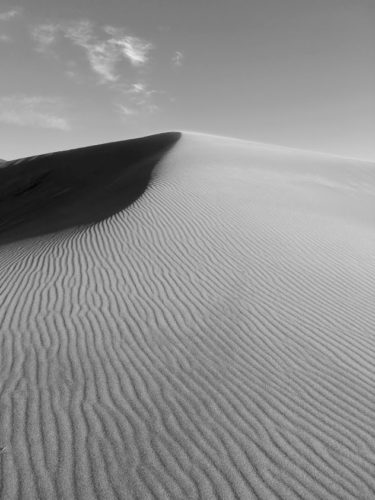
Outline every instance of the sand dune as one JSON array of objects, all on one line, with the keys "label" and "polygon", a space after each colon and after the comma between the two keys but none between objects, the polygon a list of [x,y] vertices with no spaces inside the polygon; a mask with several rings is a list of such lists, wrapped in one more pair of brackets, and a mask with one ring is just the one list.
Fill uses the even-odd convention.
[{"label": "sand dune", "polygon": [[[86,190],[73,183],[76,194],[51,208],[56,225],[43,226],[46,217],[35,196],[27,211],[21,202],[15,223],[6,227],[5,242],[0,248],[1,303],[0,332],[0,438],[1,498],[8,499],[288,499],[375,499],[375,201],[375,167],[371,164],[213,136],[185,133],[177,143],[177,136],[168,136],[158,155],[141,190],[131,188],[133,173],[120,187],[142,196],[131,201],[126,193],[120,207],[121,189],[116,190],[116,208],[104,195],[84,197]],[[61,228],[61,215],[81,208],[87,217],[91,205],[97,219],[108,216],[108,204],[120,212],[95,224]],[[93,194],[99,194],[99,184],[112,185],[111,162],[121,160],[116,150],[108,163],[103,156]],[[34,177],[33,162],[49,166],[49,156],[12,164],[14,179],[22,179],[27,168]],[[86,152],[74,160],[77,183],[88,176]],[[92,222],[71,216],[68,225]],[[45,193],[58,184],[44,184]]]},{"label": "sand dune", "polygon": [[125,208],[138,198],[147,187],[153,168],[163,155],[180,137],[180,133],[165,133],[141,138],[32,157],[7,163],[0,173],[0,208],[2,216],[0,228],[0,243],[56,231],[69,227],[97,222]]}]

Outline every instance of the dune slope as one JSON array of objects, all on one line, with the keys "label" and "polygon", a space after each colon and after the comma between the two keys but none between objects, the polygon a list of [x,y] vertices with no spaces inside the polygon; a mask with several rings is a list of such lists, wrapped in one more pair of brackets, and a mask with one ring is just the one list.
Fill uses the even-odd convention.
[{"label": "dune slope", "polygon": [[151,136],[38,156],[8,162],[0,172],[0,243],[51,232],[77,225],[97,222],[128,206],[144,192],[150,179],[153,168],[166,152],[180,137],[180,133],[164,133]]},{"label": "dune slope", "polygon": [[148,188],[131,206],[100,222],[6,244],[0,247],[1,304],[0,327],[0,448],[1,498],[8,499],[267,499],[373,499],[375,495],[375,230],[374,217],[375,165],[212,136],[185,134],[155,168]]}]

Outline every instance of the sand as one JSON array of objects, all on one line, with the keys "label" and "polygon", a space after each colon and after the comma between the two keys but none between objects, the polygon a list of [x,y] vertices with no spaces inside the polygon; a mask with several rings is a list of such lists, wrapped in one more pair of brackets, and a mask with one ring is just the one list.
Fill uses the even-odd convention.
[{"label": "sand", "polygon": [[[212,136],[184,133],[180,139],[168,135],[173,147],[153,161],[142,194],[131,203],[125,195],[122,209],[106,220],[74,227],[72,216],[66,229],[43,225],[44,215],[40,207],[29,217],[24,210],[0,248],[1,315],[0,320],[0,440],[1,498],[8,499],[281,499],[375,499],[375,166],[369,163]],[[88,202],[97,215],[109,216],[105,195],[87,199],[68,175],[68,184],[77,190],[74,199],[66,198],[51,209],[56,219],[61,210],[71,213],[70,204],[88,214]],[[106,184],[107,166],[103,169],[99,182]],[[73,170],[79,172],[82,156]],[[26,227],[33,225],[31,238]]]},{"label": "sand", "polygon": [[88,147],[22,159],[9,162],[0,170],[0,243],[21,239],[53,232],[69,227],[97,222],[127,207],[143,193],[149,182],[153,169],[166,151],[179,139],[181,134],[171,132],[135,139]]}]

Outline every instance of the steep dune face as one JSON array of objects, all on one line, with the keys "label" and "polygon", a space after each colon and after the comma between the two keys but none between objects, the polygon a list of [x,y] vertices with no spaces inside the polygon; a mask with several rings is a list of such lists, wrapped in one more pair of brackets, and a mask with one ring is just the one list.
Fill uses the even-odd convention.
[{"label": "steep dune face", "polygon": [[301,499],[373,499],[375,495],[375,282],[374,165],[210,136],[185,133],[158,165],[144,194],[126,209],[97,224],[3,245],[0,249],[1,296],[0,433],[1,498],[66,499]]},{"label": "steep dune face", "polygon": [[125,208],[138,198],[147,187],[153,168],[165,153],[180,137],[180,133],[165,133],[147,137],[43,155],[10,162],[0,171],[0,243],[47,233],[82,224],[97,222]]}]

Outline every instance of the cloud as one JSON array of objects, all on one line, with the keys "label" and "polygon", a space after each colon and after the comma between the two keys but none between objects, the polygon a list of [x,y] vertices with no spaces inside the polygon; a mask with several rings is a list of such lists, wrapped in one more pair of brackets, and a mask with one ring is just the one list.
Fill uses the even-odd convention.
[{"label": "cloud", "polygon": [[182,52],[178,51],[176,51],[172,58],[172,62],[174,66],[182,66],[183,62],[183,60],[184,56]]},{"label": "cloud", "polygon": [[119,78],[117,71],[118,64],[126,58],[133,66],[140,66],[148,63],[148,53],[154,47],[151,43],[136,37],[130,36],[125,34],[124,29],[107,26],[102,30],[111,38],[99,39],[93,32],[93,25],[87,21],[78,24],[65,31],[65,36],[70,39],[73,43],[79,46],[85,50],[90,64],[93,71],[100,75],[102,82],[116,82]]},{"label": "cloud", "polygon": [[21,9],[19,8],[14,8],[10,10],[5,12],[0,13],[0,21],[7,21],[21,14]]},{"label": "cloud", "polygon": [[87,45],[87,46],[80,45],[86,49],[86,53],[92,70],[98,74],[102,83],[111,82],[116,82],[120,77],[116,71],[116,66],[118,59],[116,52],[112,50],[113,49],[104,42]]},{"label": "cloud", "polygon": [[149,59],[149,53],[153,47],[151,43],[142,39],[127,34],[123,28],[117,28],[110,26],[104,26],[98,35],[97,30],[94,24],[88,20],[81,20],[68,23],[50,24],[42,24],[33,28],[31,35],[36,43],[36,49],[41,52],[45,51],[51,47],[57,40],[58,36],[70,41],[74,45],[83,49],[89,62],[91,69],[100,76],[100,83],[112,83],[119,80],[118,66],[122,61],[127,60],[134,66],[141,66],[147,63]]},{"label": "cloud", "polygon": [[66,38],[70,39],[74,43],[79,46],[85,48],[89,46],[94,37],[94,27],[93,23],[88,20],[84,20],[82,21],[75,21],[64,25],[60,25],[60,28]]},{"label": "cloud", "polygon": [[142,65],[147,63],[149,59],[148,55],[149,51],[153,48],[153,45],[142,40],[138,38],[130,36],[127,36],[123,38],[118,40],[113,40],[113,43],[120,47],[122,52],[124,56],[128,58],[133,65],[138,66]]},{"label": "cloud", "polygon": [[117,104],[117,109],[121,116],[126,118],[130,116],[132,116],[138,114],[138,111],[121,104]]},{"label": "cloud", "polygon": [[36,43],[36,50],[40,52],[44,52],[48,50],[52,44],[56,41],[57,36],[60,26],[56,24],[44,24],[36,26],[32,29],[31,34],[32,37]]},{"label": "cloud", "polygon": [[156,105],[152,103],[147,103],[143,105],[136,107],[137,106],[130,107],[127,105],[121,104],[117,104],[116,107],[117,111],[120,115],[123,121],[127,121],[130,117],[142,115],[149,115],[157,112],[160,108]]},{"label": "cloud", "polygon": [[[133,114],[147,113],[147,114],[156,112],[159,108],[154,102],[154,95],[163,94],[164,92],[148,88],[150,87],[144,82],[136,82],[131,84],[114,84],[111,89],[118,91],[126,100],[125,108],[133,110]],[[130,113],[125,113],[126,117],[130,115]],[[124,104],[120,104],[120,109]]]},{"label": "cloud", "polygon": [[[47,52],[56,56],[63,56],[64,52],[58,52],[59,44],[68,43],[80,49],[85,56],[93,73],[97,76],[100,84],[105,84],[107,89],[117,94],[116,105],[118,112],[124,117],[146,113],[153,113],[159,108],[154,102],[155,95],[163,93],[152,89],[144,81],[135,81],[135,83],[129,83],[129,75],[124,72],[124,63],[128,62],[128,73],[132,69],[133,76],[141,74],[137,70],[150,62],[151,51],[155,48],[151,42],[134,36],[125,29],[107,25],[99,26],[86,19],[68,22],[39,24],[31,30],[31,36],[36,44],[35,48],[39,52]],[[73,55],[69,54],[70,60],[65,61],[66,68],[64,72],[66,77],[78,83],[83,83],[82,64],[78,66],[77,59],[70,59]]]},{"label": "cloud", "polygon": [[20,126],[28,126],[40,128],[54,129],[66,131],[70,129],[70,125],[67,119],[62,114],[63,104],[60,98],[51,98],[39,96],[33,96],[17,95],[0,98],[0,122]]},{"label": "cloud", "polygon": [[146,64],[149,59],[149,53],[153,48],[153,44],[139,38],[132,36],[126,34],[123,28],[115,28],[111,26],[105,26],[104,31],[113,37],[106,42],[110,45],[118,48],[120,54],[131,62],[135,66],[140,66]]},{"label": "cloud", "polygon": [[146,82],[136,82],[131,84],[115,84],[112,88],[119,91],[124,95],[128,96],[135,101],[141,99],[149,99],[155,94],[161,93],[161,92],[149,88]]}]

